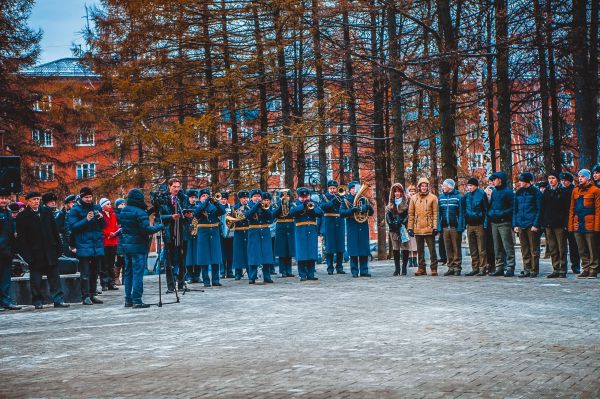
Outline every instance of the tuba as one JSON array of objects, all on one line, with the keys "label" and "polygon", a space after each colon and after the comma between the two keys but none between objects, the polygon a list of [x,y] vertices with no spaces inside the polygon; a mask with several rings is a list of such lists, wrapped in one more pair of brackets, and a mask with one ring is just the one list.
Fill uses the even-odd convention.
[{"label": "tuba", "polygon": [[[368,198],[363,194],[371,188],[368,184],[364,183],[361,187],[357,193],[354,199],[353,203],[353,207],[361,207],[367,205],[369,202]],[[363,223],[367,222],[368,218],[368,212],[362,213],[364,212],[358,212],[353,215],[356,222],[359,223]]]},{"label": "tuba", "polygon": [[235,225],[235,223],[245,220],[245,216],[243,211],[244,207],[245,206],[241,206],[241,207],[233,211],[225,216],[227,226],[229,229],[233,229]]}]

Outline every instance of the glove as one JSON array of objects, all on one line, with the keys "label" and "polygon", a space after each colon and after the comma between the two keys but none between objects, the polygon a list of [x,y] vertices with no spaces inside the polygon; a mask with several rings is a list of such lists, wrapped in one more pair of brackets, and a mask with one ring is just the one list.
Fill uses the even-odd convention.
[{"label": "glove", "polygon": [[439,234],[439,231],[435,230],[433,234],[434,238],[435,237]]},{"label": "glove", "polygon": [[414,237],[415,235],[413,230],[411,228],[410,230],[409,228],[408,233],[410,237]]}]

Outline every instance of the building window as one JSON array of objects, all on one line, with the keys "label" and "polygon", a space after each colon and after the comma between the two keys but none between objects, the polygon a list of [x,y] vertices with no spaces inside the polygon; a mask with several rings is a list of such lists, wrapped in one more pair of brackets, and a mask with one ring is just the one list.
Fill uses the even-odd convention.
[{"label": "building window", "polygon": [[279,99],[274,99],[267,102],[267,109],[269,112],[273,112],[280,111],[281,109],[281,100]]},{"label": "building window", "polygon": [[32,140],[38,145],[42,147],[52,147],[53,145],[53,139],[52,134],[49,130],[34,129],[32,132]]},{"label": "building window", "polygon": [[532,152],[528,152],[525,157],[526,159],[526,164],[528,168],[530,168],[537,167],[538,163],[537,160],[537,153]]},{"label": "building window", "polygon": [[572,138],[573,136],[573,124],[572,124],[568,122],[564,123],[564,138]]},{"label": "building window", "polygon": [[569,167],[573,167],[574,165],[574,156],[572,152],[570,151],[563,151],[562,154],[562,161],[564,166]]},{"label": "building window", "polygon": [[467,132],[467,138],[471,140],[474,140],[480,138],[480,132],[477,126],[475,125],[470,125]]},{"label": "building window", "polygon": [[54,165],[50,163],[46,164],[39,164],[34,166],[34,170],[35,178],[38,180],[45,181],[49,181],[54,179]]},{"label": "building window", "polygon": [[207,162],[201,162],[197,164],[196,169],[196,178],[203,179],[210,179],[210,175],[208,166]]},{"label": "building window", "polygon": [[251,140],[253,138],[254,130],[253,128],[249,127],[242,127],[241,130],[241,139],[247,140]]},{"label": "building window", "polygon": [[343,169],[345,173],[349,172],[350,170],[350,159],[348,156],[344,156],[343,159]]},{"label": "building window", "polygon": [[305,165],[306,169],[317,169],[317,171],[320,167],[318,155],[308,155],[306,159],[305,160]]},{"label": "building window", "polygon": [[227,167],[230,171],[231,170],[234,168],[234,164],[233,160],[229,159],[228,161],[227,159]]},{"label": "building window", "polygon": [[471,169],[478,169],[483,167],[483,154],[480,153],[476,153],[471,155],[470,166]]},{"label": "building window", "polygon": [[37,112],[47,112],[51,110],[52,100],[52,96],[48,95],[45,95],[41,97],[34,101],[33,106],[33,110]]},{"label": "building window", "polygon": [[91,179],[95,178],[96,168],[96,164],[94,163],[83,163],[81,164],[77,164],[76,167],[76,177],[78,180],[87,179]]},{"label": "building window", "polygon": [[230,127],[229,126],[226,130],[227,135],[227,139],[230,140],[232,140],[232,136],[233,136],[232,132],[232,128]]},{"label": "building window", "polygon": [[93,130],[94,129],[86,128],[80,128],[78,132],[77,137],[76,145],[79,146],[94,146],[95,144],[95,134]]}]

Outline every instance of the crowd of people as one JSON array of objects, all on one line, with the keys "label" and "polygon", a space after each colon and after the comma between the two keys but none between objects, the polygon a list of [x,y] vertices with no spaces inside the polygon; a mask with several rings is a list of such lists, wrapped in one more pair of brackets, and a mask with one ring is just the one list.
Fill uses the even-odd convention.
[{"label": "crowd of people", "polygon": [[[318,280],[315,269],[319,254],[319,235],[323,240],[323,250],[328,274],[344,274],[344,256],[349,256],[351,277],[371,277],[368,261],[371,254],[368,219],[375,211],[356,180],[342,190],[336,180],[328,180],[326,192],[316,194],[305,188],[279,190],[276,197],[257,189],[236,192],[237,203],[231,205],[229,192],[212,194],[209,188],[183,190],[180,179],[172,178],[161,195],[153,197],[150,210],[142,190],[134,188],[123,198],[116,199],[114,204],[106,197],[96,202],[91,188],[83,187],[77,195],[66,196],[61,210],[57,209],[58,198],[52,193],[29,192],[24,203],[12,202],[10,192],[0,189],[0,305],[6,309],[19,309],[10,296],[11,266],[14,255],[18,253],[29,265],[32,302],[36,309],[44,308],[42,277],[46,275],[54,307],[68,307],[61,290],[58,266],[61,255],[78,260],[83,305],[103,304],[98,296],[102,291],[124,289],[125,307],[144,308],[149,306],[142,301],[144,276],[152,235],[160,232],[159,257],[166,262],[167,294],[185,290],[188,284],[201,283],[206,287],[221,286],[221,279],[232,278],[239,281],[246,274],[250,285],[261,279],[266,284],[272,284],[277,259],[281,278],[296,277],[292,272],[292,259],[296,260],[300,281]],[[513,277],[515,273],[515,233],[520,241],[523,264],[519,277],[534,278],[539,276],[540,240],[543,233],[553,270],[547,278],[566,278],[568,256],[577,278],[596,278],[599,270],[600,238],[600,164],[591,170],[581,169],[575,177],[567,172],[548,173],[546,181],[535,184],[533,175],[527,172],[519,174],[516,191],[510,188],[506,172],[496,172],[488,178],[491,184],[482,190],[476,177],[467,181],[465,194],[460,193],[453,179],[444,180],[439,197],[432,193],[429,181],[426,177],[405,189],[399,182],[392,185],[385,214],[394,262],[394,276],[407,275],[407,267],[416,267],[415,276],[427,276],[427,258],[431,275],[437,276],[439,262],[447,264],[446,276],[460,276],[462,272],[462,242],[465,231],[471,259],[471,271],[464,275]],[[425,257],[425,245],[430,257]]]}]

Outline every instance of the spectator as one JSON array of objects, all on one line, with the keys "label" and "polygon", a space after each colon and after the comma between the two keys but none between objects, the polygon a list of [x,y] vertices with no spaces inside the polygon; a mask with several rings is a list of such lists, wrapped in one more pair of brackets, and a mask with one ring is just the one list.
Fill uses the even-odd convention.
[{"label": "spectator", "polygon": [[[486,217],[488,220],[486,231],[486,247],[487,269],[487,273],[492,275],[495,271],[495,254],[494,243],[493,239],[491,221],[490,223],[488,219],[486,214]],[[494,190],[494,185],[488,185],[484,191],[485,191],[488,203],[488,212],[489,210],[489,204],[491,200],[491,196]]]},{"label": "spectator", "polygon": [[93,195],[92,190],[88,187],[83,187],[80,191],[79,199],[71,210],[67,213],[67,227],[71,232],[76,251],[76,255],[79,260],[82,300],[84,305],[101,304],[104,302],[96,298],[97,292],[97,283],[98,271],[104,255],[103,234],[103,229],[105,224],[102,212],[100,206],[93,204]]},{"label": "spectator", "polygon": [[[122,285],[121,275],[124,264],[124,258],[119,245],[117,245],[117,251],[115,267],[115,285]],[[117,218],[117,222],[119,223],[119,229],[120,225],[119,218],[120,212],[126,205],[125,199],[119,197],[115,202],[115,207],[114,211]]]},{"label": "spectator", "polygon": [[418,269],[414,276],[420,276],[427,275],[426,268],[424,245],[427,244],[430,256],[430,264],[432,276],[438,276],[437,270],[438,262],[435,247],[435,237],[438,232],[437,226],[438,218],[438,200],[436,196],[430,192],[429,185],[429,180],[426,178],[420,178],[418,182],[418,193],[411,198],[409,206],[409,218],[407,228],[410,236],[416,237],[418,256]]},{"label": "spectator", "polygon": [[[567,228],[566,237],[567,237],[569,261],[571,262],[571,269],[573,274],[580,274],[580,258],[576,240],[573,232],[569,232]],[[570,209],[572,198],[572,193],[575,187],[573,183],[574,178],[572,174],[568,172],[562,172],[560,176],[561,183],[568,199],[569,204],[568,209]],[[568,218],[568,211],[567,213],[567,220]]]},{"label": "spectator", "polygon": [[110,290],[119,290],[116,286],[115,266],[118,240],[119,228],[117,217],[111,205],[110,199],[103,198],[98,202],[102,210],[105,223],[103,230],[104,254],[102,265],[102,269],[100,273],[100,278],[103,291]]},{"label": "spectator", "polygon": [[487,262],[486,253],[486,231],[488,223],[487,219],[488,199],[485,192],[479,188],[479,182],[475,177],[468,179],[467,186],[467,193],[463,196],[462,205],[467,232],[467,237],[471,259],[472,270],[465,275],[470,276],[478,275],[483,277],[486,273],[486,266]]},{"label": "spectator", "polygon": [[548,187],[544,192],[542,198],[542,215],[541,225],[545,229],[546,239],[546,250],[551,259],[553,271],[547,278],[565,278],[567,271],[566,240],[566,232],[570,200],[567,193],[564,188],[559,182],[559,174],[550,172],[547,177],[548,179]]},{"label": "spectator", "polygon": [[[414,236],[413,237],[409,236],[410,238],[408,244],[408,254],[409,258],[408,265],[409,268],[417,268],[418,264],[417,259],[417,247],[416,240]],[[407,198],[410,204],[410,199],[417,194],[417,190],[415,184],[408,185],[407,194]]]},{"label": "spectator", "polygon": [[514,203],[514,194],[507,183],[507,176],[505,172],[500,171],[491,175],[490,178],[494,186],[490,201],[490,205],[488,211],[488,219],[492,226],[492,234],[495,252],[495,272],[490,274],[490,276],[498,276],[513,277],[515,268],[515,260],[514,239],[512,227],[512,223]]},{"label": "spectator", "polygon": [[[394,183],[391,188],[388,204],[386,208],[386,219],[389,229],[389,234],[392,245],[392,249],[395,268],[393,276],[407,275],[408,253],[408,242],[404,243],[401,238],[401,229],[406,227],[408,220],[408,199],[401,183]],[[401,265],[400,254],[402,251],[402,267]]]},{"label": "spectator", "polygon": [[462,238],[462,234],[464,230],[464,216],[461,204],[462,200],[462,196],[456,188],[456,184],[454,180],[449,178],[445,180],[442,185],[442,193],[439,198],[438,202],[439,206],[438,217],[438,233],[443,234],[443,238],[448,266],[448,270],[443,276],[460,276],[462,268],[462,255],[461,250]]},{"label": "spectator", "polygon": [[143,303],[142,299],[143,289],[143,277],[146,265],[150,242],[150,236],[164,228],[159,224],[150,227],[148,216],[146,212],[147,208],[142,191],[134,187],[127,195],[127,205],[120,211],[119,218],[121,225],[121,236],[119,242],[120,251],[124,254],[125,262],[123,274],[123,281],[125,292],[125,307],[142,308],[148,308],[148,304]]},{"label": "spectator", "polygon": [[55,216],[57,212],[57,205],[58,197],[53,192],[49,192],[44,194],[43,193],[41,200],[43,208],[44,207],[45,207],[50,210],[53,216]]},{"label": "spectator", "polygon": [[41,194],[37,192],[32,192],[26,195],[27,207],[16,217],[17,244],[19,253],[29,265],[32,302],[36,309],[43,309],[44,293],[42,287],[42,276],[46,275],[50,290],[50,294],[54,303],[54,307],[64,308],[70,305],[65,304],[58,270],[58,259],[61,253],[61,245],[57,227],[50,210],[40,206]]},{"label": "spectator", "polygon": [[591,179],[591,172],[586,169],[581,169],[578,174],[579,185],[573,190],[570,207],[568,228],[570,232],[574,232],[582,264],[582,273],[577,276],[579,278],[587,278],[596,279],[598,272],[598,257],[595,237],[600,231],[600,189],[594,185]]},{"label": "spectator", "polygon": [[70,193],[64,200],[63,208],[56,213],[55,219],[61,240],[63,254],[74,259],[75,255],[71,250],[70,247],[70,233],[67,229],[66,222],[66,216],[68,212],[74,205],[76,200],[76,196]]},{"label": "spectator", "polygon": [[11,277],[12,261],[16,246],[14,230],[14,221],[11,215],[11,211],[7,207],[10,201],[11,193],[9,189],[0,189],[0,307],[9,310],[17,310],[22,309],[16,305],[10,295]]},{"label": "spectator", "polygon": [[513,222],[513,230],[519,235],[524,268],[519,277],[530,277],[534,278],[538,276],[539,272],[540,242],[542,192],[532,183],[534,178],[532,174],[528,172],[524,172],[519,175],[519,189],[516,191],[514,203]]}]

